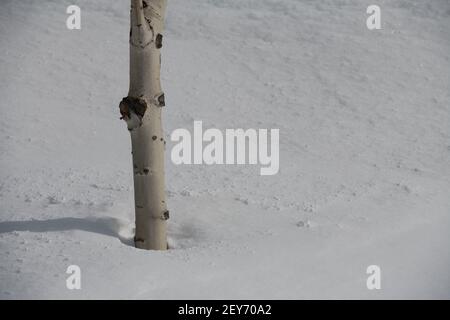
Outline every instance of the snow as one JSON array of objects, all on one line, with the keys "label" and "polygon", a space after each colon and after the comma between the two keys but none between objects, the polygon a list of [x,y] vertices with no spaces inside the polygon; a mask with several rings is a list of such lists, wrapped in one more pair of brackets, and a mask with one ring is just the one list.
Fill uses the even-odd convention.
[{"label": "snow", "polygon": [[[166,34],[164,38],[162,80],[166,98],[163,122],[168,143],[166,152],[170,251],[164,252],[137,250],[132,245],[134,219],[130,138],[117,106],[128,90],[129,1],[63,1],[3,0],[0,5],[0,113],[0,298],[63,299],[126,298],[130,299],[265,298],[275,299],[328,298],[450,298],[450,76],[450,3],[445,0],[377,0],[381,9],[382,29],[370,31],[366,26],[366,9],[374,1],[340,0],[169,0]],[[195,120],[203,121],[203,128],[280,128],[280,172],[274,176],[259,176],[259,165],[174,165],[170,160],[170,133],[179,127],[191,130]],[[66,29],[66,7],[72,4],[80,5],[82,17],[81,30]],[[67,266],[79,265],[82,273],[82,290],[66,289]],[[381,269],[381,290],[366,289],[366,267],[377,264]]]}]

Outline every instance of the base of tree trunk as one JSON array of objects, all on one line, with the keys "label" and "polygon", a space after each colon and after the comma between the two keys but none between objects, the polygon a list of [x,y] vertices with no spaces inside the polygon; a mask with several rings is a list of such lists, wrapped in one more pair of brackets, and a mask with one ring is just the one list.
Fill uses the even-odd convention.
[{"label": "base of tree trunk", "polygon": [[138,226],[143,224],[139,223],[139,219],[137,217],[136,224],[136,234],[143,235],[146,237],[142,238],[137,238],[136,236],[134,240],[136,248],[150,250],[168,250],[168,245],[166,239],[166,221],[157,218],[153,219],[152,223],[148,224],[144,224],[145,229],[141,230],[138,230]]}]

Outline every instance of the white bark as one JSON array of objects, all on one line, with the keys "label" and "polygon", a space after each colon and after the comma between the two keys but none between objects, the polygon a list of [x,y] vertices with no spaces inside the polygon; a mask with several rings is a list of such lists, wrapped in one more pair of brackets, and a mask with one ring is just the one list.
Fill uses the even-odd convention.
[{"label": "white bark", "polygon": [[136,221],[135,244],[137,248],[159,250],[167,250],[166,223],[168,215],[165,199],[164,159],[165,142],[163,134],[161,115],[161,110],[164,105],[164,95],[161,89],[160,80],[160,51],[162,44],[162,36],[166,4],[166,0],[131,0],[130,59],[130,84],[128,96],[120,104],[120,110],[123,118],[126,122],[131,135],[134,179],[135,207]]}]

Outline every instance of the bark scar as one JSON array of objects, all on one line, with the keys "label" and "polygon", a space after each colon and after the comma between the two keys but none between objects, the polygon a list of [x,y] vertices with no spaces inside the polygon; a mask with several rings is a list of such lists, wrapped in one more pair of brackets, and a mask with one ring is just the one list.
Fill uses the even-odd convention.
[{"label": "bark scar", "polygon": [[134,237],[134,241],[135,243],[140,242],[144,243],[146,241],[144,239],[140,238]]},{"label": "bark scar", "polygon": [[162,34],[158,33],[156,37],[155,44],[156,48],[158,49],[162,48],[162,42],[163,38]]},{"label": "bark scar", "polygon": [[124,119],[127,123],[129,131],[130,130],[134,129],[142,124],[142,119],[147,109],[147,101],[143,98],[136,98],[128,96],[123,98],[119,105],[121,116],[120,120]]},{"label": "bark scar", "polygon": [[157,96],[156,101],[157,99],[158,104],[160,107],[164,107],[165,105],[165,97],[164,93],[161,93],[161,94]]},{"label": "bark scar", "polygon": [[152,42],[153,42],[154,34],[153,28],[150,22],[145,16],[144,9],[148,7],[146,2],[137,0],[132,3],[132,24],[131,29],[135,28],[136,30],[130,32],[130,44],[136,47],[143,49],[147,46]]}]

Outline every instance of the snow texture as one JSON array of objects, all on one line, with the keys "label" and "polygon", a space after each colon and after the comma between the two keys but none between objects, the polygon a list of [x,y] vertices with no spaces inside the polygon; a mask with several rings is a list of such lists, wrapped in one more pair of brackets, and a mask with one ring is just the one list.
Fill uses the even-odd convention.
[{"label": "snow texture", "polygon": [[[1,0],[0,11],[0,299],[30,298],[35,299],[126,298],[130,299],[265,298],[275,299],[330,298],[450,298],[450,3],[446,0],[248,0],[169,0],[163,51],[162,82],[165,93],[164,127],[168,143],[166,153],[170,248],[167,252],[136,250],[132,244],[134,217],[130,136],[119,114],[118,104],[128,91],[129,1],[85,0]],[[280,128],[280,172],[273,176],[259,176],[259,165],[173,165],[169,158],[171,148],[170,133],[177,128],[192,129],[194,119],[203,121],[203,128]],[[81,7],[81,30],[66,29],[66,8],[73,3]],[[82,273],[82,290],[66,289],[67,266],[79,265]],[[366,267],[377,264],[381,269],[381,290],[366,289]],[[372,4],[380,5],[382,30],[366,29],[367,7]]]}]

